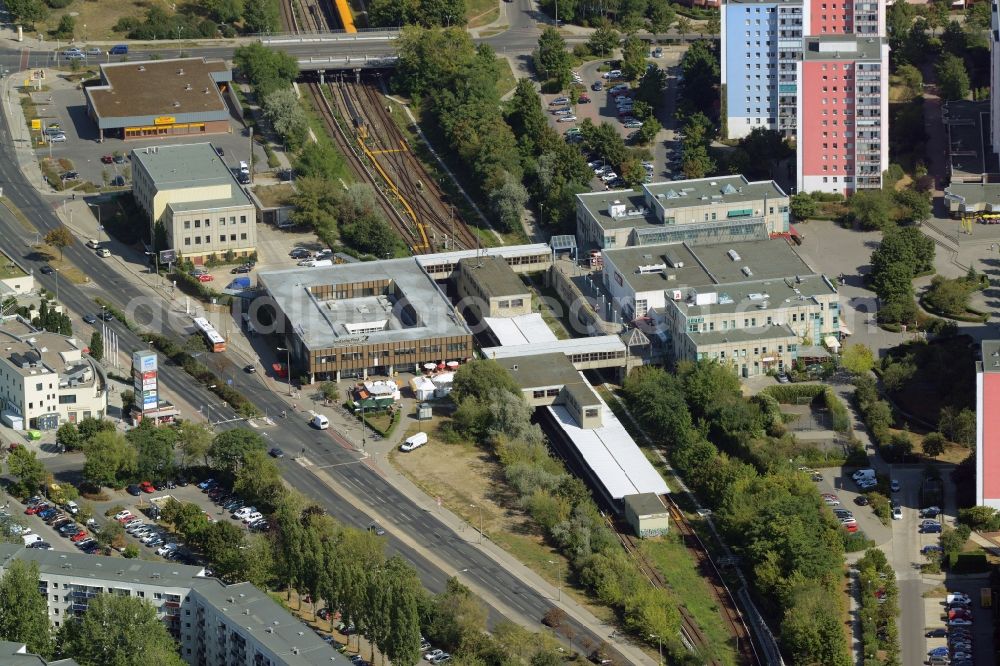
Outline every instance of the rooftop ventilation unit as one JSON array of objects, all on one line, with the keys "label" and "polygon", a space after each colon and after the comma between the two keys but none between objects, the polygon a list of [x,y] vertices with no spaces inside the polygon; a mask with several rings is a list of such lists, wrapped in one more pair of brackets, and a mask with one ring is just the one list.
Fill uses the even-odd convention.
[{"label": "rooftop ventilation unit", "polygon": [[660,263],[659,264],[639,265],[636,271],[639,274],[645,274],[660,273],[665,272],[666,268],[666,264]]},{"label": "rooftop ventilation unit", "polygon": [[143,65],[139,65],[138,67],[138,71],[142,72],[146,70],[145,66]]},{"label": "rooftop ventilation unit", "polygon": [[192,90],[192,86],[191,83],[187,83],[185,86],[185,90],[189,91]]},{"label": "rooftop ventilation unit", "polygon": [[181,76],[183,76],[185,73],[183,68],[179,68],[177,71],[177,74]]},{"label": "rooftop ventilation unit", "polygon": [[741,260],[741,256],[733,249],[728,249],[727,254],[732,261],[737,262]]},{"label": "rooftop ventilation unit", "polygon": [[748,266],[744,266],[741,270],[743,274],[747,277],[752,277],[753,273],[749,267]]}]

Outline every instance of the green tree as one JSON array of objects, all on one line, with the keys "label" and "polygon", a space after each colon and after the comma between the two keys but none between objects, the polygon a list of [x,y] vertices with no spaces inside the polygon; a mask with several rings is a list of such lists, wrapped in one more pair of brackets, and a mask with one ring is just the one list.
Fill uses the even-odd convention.
[{"label": "green tree", "polygon": [[106,548],[123,548],[126,544],[124,527],[118,521],[112,520],[107,520],[95,534],[96,541],[102,546]]},{"label": "green tree", "polygon": [[842,366],[850,372],[856,375],[867,374],[873,369],[875,361],[875,356],[871,349],[864,344],[854,343],[845,346],[842,352],[841,359]]},{"label": "green tree", "polygon": [[296,172],[302,177],[313,177],[328,182],[335,181],[340,173],[344,171],[344,164],[343,157],[329,146],[315,142],[307,142],[303,147],[295,163]]},{"label": "green tree", "polygon": [[686,178],[691,179],[696,179],[705,177],[711,172],[715,170],[716,164],[710,157],[707,150],[704,145],[698,144],[684,150],[681,169]]},{"label": "green tree", "polygon": [[261,512],[270,513],[279,505],[287,492],[282,482],[281,475],[276,463],[262,450],[254,449],[245,454],[243,464],[237,471],[233,487],[235,491],[249,503],[257,507]]},{"label": "green tree", "polygon": [[934,457],[941,455],[945,451],[946,440],[942,434],[938,432],[931,432],[924,436],[922,443],[922,449],[925,454],[929,456]]},{"label": "green tree", "polygon": [[81,448],[82,442],[79,431],[75,423],[70,422],[66,422],[59,427],[56,433],[56,443],[60,445],[65,451],[73,451]]},{"label": "green tree", "polygon": [[276,133],[280,135],[290,149],[294,151],[304,143],[309,127],[309,122],[295,92],[290,88],[280,88],[265,96],[261,106],[264,116]]},{"label": "green tree", "polygon": [[622,47],[622,63],[621,67],[623,76],[626,80],[633,80],[637,78],[645,71],[647,54],[648,54],[646,43],[635,35],[630,35],[625,40]]},{"label": "green tree", "polygon": [[372,27],[399,27],[416,22],[414,18],[417,14],[419,5],[416,0],[372,0],[368,5],[368,12],[369,22]]},{"label": "green tree", "polygon": [[59,249],[60,253],[60,259],[63,259],[63,253],[65,248],[72,244],[74,239],[71,231],[64,225],[60,225],[45,234],[43,241],[47,244]]},{"label": "green tree", "polygon": [[171,476],[174,469],[174,448],[176,444],[177,430],[172,427],[160,427],[153,425],[151,420],[144,419],[138,426],[127,432],[126,438],[137,453],[135,473],[143,480],[157,480]]},{"label": "green tree", "polygon": [[100,331],[94,331],[91,336],[89,347],[90,356],[99,362],[103,360],[104,354],[104,350],[103,337]]},{"label": "green tree", "polygon": [[298,75],[298,63],[296,59],[282,51],[270,49],[257,42],[238,47],[235,51],[233,58],[235,64],[252,85],[260,99],[266,98],[271,92],[283,88],[290,87],[291,83]]},{"label": "green tree", "polygon": [[8,563],[0,581],[0,640],[26,644],[29,652],[48,658],[52,656],[53,648],[48,617],[48,609],[45,595],[39,594],[39,570],[38,563],[15,559]]},{"label": "green tree", "polygon": [[99,419],[91,417],[85,417],[79,421],[78,426],[81,439],[85,446],[96,434],[102,432],[112,432],[116,429],[113,422],[107,419]]},{"label": "green tree", "polygon": [[815,201],[809,193],[805,192],[799,192],[790,197],[790,209],[793,216],[796,220],[802,221],[807,220],[816,215],[818,208]]},{"label": "green tree", "polygon": [[244,5],[243,19],[245,31],[249,33],[269,33],[275,31],[279,25],[279,9],[277,0],[245,0]]},{"label": "green tree", "polygon": [[970,85],[968,73],[963,59],[951,53],[944,53],[938,61],[935,67],[938,79],[938,86],[941,97],[945,100],[955,100],[964,99],[968,96]]},{"label": "green tree", "polygon": [[244,428],[234,428],[220,433],[215,436],[208,450],[208,455],[212,468],[234,476],[250,452],[255,450],[262,451],[266,450],[266,444],[263,438],[255,432]]},{"label": "green tree", "polygon": [[244,8],[242,0],[204,0],[203,8],[213,20],[219,23],[235,23],[243,16]]},{"label": "green tree", "polygon": [[905,188],[895,193],[895,197],[896,203],[900,206],[902,219],[910,221],[922,222],[930,218],[931,214],[931,203],[928,194],[909,188]]},{"label": "green tree", "polygon": [[676,20],[677,15],[672,4],[664,0],[652,0],[649,11],[650,29],[654,34],[660,34],[668,32]]},{"label": "green tree", "polygon": [[667,73],[662,69],[656,66],[647,68],[640,81],[635,95],[636,105],[640,101],[650,105],[655,110],[662,108],[666,100],[663,92],[667,84]]},{"label": "green tree", "polygon": [[923,77],[921,71],[916,67],[909,63],[899,66],[896,72],[901,84],[906,91],[907,97],[912,99],[923,95]]},{"label": "green tree", "polygon": [[34,23],[44,21],[48,15],[48,9],[42,0],[6,0],[5,5],[13,22],[32,27]]},{"label": "green tree", "polygon": [[324,399],[325,400],[334,403],[338,401],[340,396],[340,392],[335,381],[325,381],[320,386],[320,392]]},{"label": "green tree", "polygon": [[180,449],[182,464],[186,467],[191,467],[200,464],[207,464],[207,458],[213,435],[210,429],[204,424],[186,420],[180,422],[177,427],[177,444]]},{"label": "green tree", "polygon": [[526,189],[522,183],[510,173],[504,172],[501,182],[489,194],[490,210],[503,231],[511,231],[521,228],[521,217],[529,197]]},{"label": "green tree", "polygon": [[58,25],[52,32],[53,36],[60,39],[73,39],[76,26],[76,19],[69,14],[64,14],[60,19]]},{"label": "green tree", "polygon": [[138,455],[136,450],[121,433],[104,431],[94,435],[84,447],[85,459],[83,477],[85,481],[95,487],[121,487],[136,469]]},{"label": "green tree", "polygon": [[481,602],[457,578],[449,578],[445,591],[435,597],[433,601],[433,611],[430,624],[427,628],[427,636],[433,643],[448,646],[461,646],[465,639],[485,631],[486,611]]},{"label": "green tree", "polygon": [[958,409],[952,406],[942,408],[939,417],[939,429],[950,441],[966,446],[973,446],[976,441],[976,413],[969,408]]},{"label": "green tree", "polygon": [[570,63],[570,55],[566,47],[566,42],[557,29],[548,25],[542,32],[539,38],[535,59],[536,67],[544,79],[555,79],[561,82],[569,81]]},{"label": "green tree", "polygon": [[38,459],[35,452],[28,449],[22,445],[14,448],[7,457],[7,464],[9,473],[18,479],[18,487],[24,495],[32,494],[42,487],[47,472],[42,464]]},{"label": "green tree", "polygon": [[[719,62],[713,46],[709,41],[693,41],[683,57],[680,64],[683,77],[679,89],[679,109],[687,115],[713,108],[718,100],[717,86],[719,81]],[[690,22],[683,16],[678,22],[678,32],[690,32]],[[682,30],[683,22],[687,22],[687,31]]]},{"label": "green tree", "polygon": [[342,232],[343,240],[359,251],[373,255],[379,258],[385,258],[392,257],[401,246],[398,234],[385,219],[375,214],[370,214],[357,218],[354,222],[343,227]]},{"label": "green tree", "polygon": [[975,283],[968,282],[965,278],[948,279],[936,274],[932,279],[930,287],[924,295],[924,302],[929,308],[946,316],[951,315],[965,315],[969,306],[969,299],[975,288]]},{"label": "green tree", "polygon": [[382,570],[381,583],[386,598],[390,601],[384,609],[388,616],[384,636],[378,647],[389,659],[392,663],[416,663],[420,653],[420,603],[424,593],[421,583],[414,569],[398,556],[395,555],[387,560]]},{"label": "green tree", "polygon": [[158,618],[156,609],[148,602],[137,597],[130,597],[113,594],[100,594],[89,600],[87,610],[78,621],[63,622],[58,633],[58,651],[60,655],[70,656],[82,666],[142,666],[149,663],[154,663],[160,666],[183,666],[184,662],[178,654],[176,644],[167,631],[165,624]]},{"label": "green tree", "polygon": [[683,380],[686,398],[693,414],[697,416],[707,414],[709,407],[727,399],[736,398],[741,395],[740,383],[735,373],[729,368],[715,361],[705,360],[700,360],[696,362],[683,362],[678,365],[678,373]]},{"label": "green tree", "polygon": [[883,190],[859,190],[852,195],[848,203],[852,216],[862,229],[868,230],[883,229],[889,225],[892,206],[889,196]]},{"label": "green tree", "polygon": [[604,57],[610,54],[617,48],[621,38],[619,33],[613,29],[611,23],[605,20],[601,22],[591,34],[588,40],[587,45],[589,50],[596,55]]},{"label": "green tree", "polygon": [[460,403],[469,398],[486,401],[494,390],[506,391],[516,395],[520,395],[520,388],[506,369],[494,360],[485,359],[472,361],[461,366],[455,374],[451,396],[456,403]]}]

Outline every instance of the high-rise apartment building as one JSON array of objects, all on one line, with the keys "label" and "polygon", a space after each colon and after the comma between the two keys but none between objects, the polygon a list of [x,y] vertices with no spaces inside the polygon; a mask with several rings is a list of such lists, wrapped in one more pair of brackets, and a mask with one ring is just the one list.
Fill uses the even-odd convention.
[{"label": "high-rise apartment building", "polygon": [[778,130],[797,144],[796,190],[850,193],[856,189],[881,187],[881,174],[888,165],[888,46],[883,38],[885,29],[885,5],[881,0],[860,2],[840,0],[726,0],[721,9],[721,67],[727,138],[744,138],[755,128]]}]

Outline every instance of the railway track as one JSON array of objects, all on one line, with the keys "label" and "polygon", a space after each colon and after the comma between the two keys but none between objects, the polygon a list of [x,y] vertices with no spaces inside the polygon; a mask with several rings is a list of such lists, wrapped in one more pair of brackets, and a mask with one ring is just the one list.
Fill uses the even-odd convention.
[{"label": "railway track", "polygon": [[371,185],[375,191],[377,201],[391,224],[415,253],[420,253],[418,246],[422,244],[421,237],[417,229],[413,228],[396,207],[377,176],[367,166],[354,139],[353,129],[343,127],[354,115],[352,103],[337,84],[327,84],[326,89],[330,91],[333,102],[324,94],[324,89],[319,83],[308,83],[307,87],[315,105],[341,153],[347,157],[353,172],[363,181]]},{"label": "railway track", "polygon": [[367,83],[353,86],[368,128],[367,135],[371,143],[370,151],[394,180],[401,194],[410,204],[419,220],[432,236],[432,245],[442,245],[436,241],[439,236],[445,238],[447,248],[473,249],[477,244],[477,238],[461,219],[456,219],[453,207],[445,203],[445,197],[433,177],[413,153],[408,142],[392,118],[383,96],[375,86]]},{"label": "railway track", "polygon": [[[762,664],[757,654],[749,631],[735,602],[699,538],[671,498],[668,498],[670,512],[675,526],[685,544],[695,557],[700,571],[712,587],[716,601],[728,626],[731,635],[736,638],[742,663],[758,666]],[[669,585],[657,567],[648,560],[640,548],[639,541],[629,533],[630,527],[616,525],[609,520],[609,525],[618,535],[623,547],[633,558],[652,586],[669,589]],[[712,646],[686,607],[682,605],[678,608],[681,618],[681,632],[687,642],[702,656],[710,654]],[[708,658],[705,663],[718,666],[722,663],[717,659]]]}]

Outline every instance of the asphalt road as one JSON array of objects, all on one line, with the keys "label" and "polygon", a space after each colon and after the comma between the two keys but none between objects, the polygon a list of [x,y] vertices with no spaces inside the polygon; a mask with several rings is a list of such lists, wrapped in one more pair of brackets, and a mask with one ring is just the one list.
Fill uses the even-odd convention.
[{"label": "asphalt road", "polygon": [[[494,597],[536,623],[552,605],[552,601],[506,571],[475,545],[460,539],[435,516],[406,497],[368,466],[357,463],[361,456],[336,435],[320,433],[308,427],[303,419],[289,418],[267,435],[270,441],[291,453],[305,449],[305,457],[327,467],[323,470],[367,506],[380,507],[390,519],[387,551],[399,553],[414,565],[427,589],[441,591],[452,572],[445,572],[393,533],[400,530],[411,540],[429,546],[441,560]],[[167,334],[177,335],[189,332],[183,319],[167,310],[163,299],[150,299],[125,277],[120,275],[78,241],[65,249],[65,257],[91,279],[92,284],[81,288],[63,279],[59,285],[60,301],[78,314],[95,311],[95,294],[120,307],[134,320]],[[5,192],[42,234],[60,224],[49,203],[27,182],[21,172],[10,139],[10,127],[0,128],[0,180]],[[287,460],[282,462],[283,474],[290,484],[324,507],[333,516],[351,526],[366,528],[371,519],[317,478],[308,468]],[[42,275],[37,271],[46,263],[31,255],[30,243],[35,238],[5,209],[0,208],[0,249],[34,271],[40,285],[55,292],[57,275]],[[191,405],[217,405],[220,401],[180,369],[161,360],[159,380]],[[242,392],[262,410],[275,415],[287,406],[256,377],[243,382]],[[110,325],[118,333],[121,352],[148,349],[148,345],[116,321]],[[227,376],[236,376],[242,369],[236,362],[214,354],[210,359]],[[586,636],[595,643],[605,640],[572,620],[568,622],[578,639]],[[214,408],[213,417],[221,420],[236,419],[229,407]],[[492,622],[501,619],[502,614],[487,602]],[[10,62],[14,55],[0,52],[0,62]]]}]

